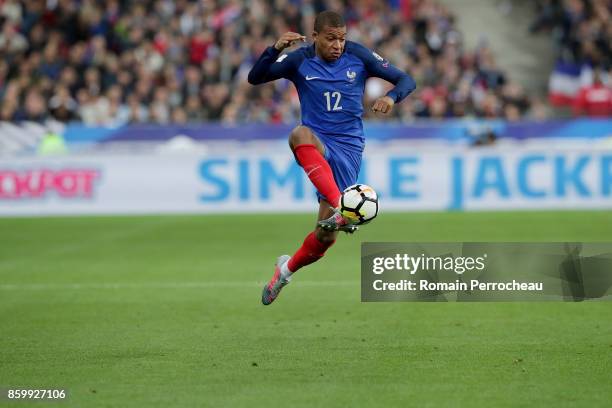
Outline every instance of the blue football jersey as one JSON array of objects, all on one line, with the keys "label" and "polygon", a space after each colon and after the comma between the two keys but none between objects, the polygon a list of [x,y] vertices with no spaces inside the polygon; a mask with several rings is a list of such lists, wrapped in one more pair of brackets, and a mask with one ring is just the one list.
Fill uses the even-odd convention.
[{"label": "blue football jersey", "polygon": [[267,48],[249,73],[249,83],[258,84],[281,78],[286,78],[295,84],[300,99],[302,124],[309,127],[317,134],[352,149],[362,151],[364,146],[364,136],[362,119],[363,111],[363,97],[367,78],[372,76],[381,78],[393,83],[396,87],[387,93],[397,104],[415,89],[416,85],[414,81],[409,75],[398,69],[374,52],[357,43],[346,41],[344,52],[338,60],[330,62],[324,60],[317,56],[313,45],[299,49],[287,54],[282,54],[273,47]]}]

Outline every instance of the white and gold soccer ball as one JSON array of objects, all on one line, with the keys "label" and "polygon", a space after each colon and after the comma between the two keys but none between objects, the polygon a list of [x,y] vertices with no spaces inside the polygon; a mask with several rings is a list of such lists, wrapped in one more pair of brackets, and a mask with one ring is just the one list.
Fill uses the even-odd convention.
[{"label": "white and gold soccer ball", "polygon": [[342,215],[352,220],[357,225],[362,225],[370,222],[378,215],[379,206],[378,195],[372,187],[362,184],[355,184],[345,189],[341,197],[340,204],[340,211]]}]

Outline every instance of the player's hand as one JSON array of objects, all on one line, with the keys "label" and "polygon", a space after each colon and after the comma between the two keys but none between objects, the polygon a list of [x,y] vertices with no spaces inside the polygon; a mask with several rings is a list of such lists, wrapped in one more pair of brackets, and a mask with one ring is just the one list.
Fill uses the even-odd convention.
[{"label": "player's hand", "polygon": [[383,97],[378,98],[374,103],[371,108],[374,113],[381,112],[381,113],[386,115],[386,114],[390,113],[395,103],[393,99],[391,97],[387,96],[383,96]]},{"label": "player's hand", "polygon": [[283,34],[274,46],[278,51],[280,51],[293,45],[299,41],[306,41],[306,37],[298,33],[288,32]]}]

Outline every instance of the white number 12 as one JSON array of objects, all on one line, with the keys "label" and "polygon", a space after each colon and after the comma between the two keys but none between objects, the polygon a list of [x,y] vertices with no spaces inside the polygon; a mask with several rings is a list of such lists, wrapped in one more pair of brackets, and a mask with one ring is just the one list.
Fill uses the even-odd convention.
[{"label": "white number 12", "polygon": [[[330,92],[325,92],[324,95],[326,99],[327,105],[327,111],[335,111],[342,110],[342,106],[340,106],[341,95],[340,92],[334,91],[336,92],[334,92],[330,94]],[[332,107],[331,101],[333,97],[334,101],[333,107],[332,109]]]}]

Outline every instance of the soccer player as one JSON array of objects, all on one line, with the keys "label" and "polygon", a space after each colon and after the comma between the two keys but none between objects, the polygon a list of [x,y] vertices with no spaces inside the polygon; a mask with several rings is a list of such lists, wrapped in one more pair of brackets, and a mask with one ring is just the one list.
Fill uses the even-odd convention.
[{"label": "soccer player", "polygon": [[353,234],[358,228],[342,215],[338,208],[342,190],[357,182],[364,146],[364,136],[362,119],[365,82],[368,77],[379,77],[392,83],[396,86],[384,96],[377,99],[371,108],[375,112],[388,114],[396,103],[400,102],[415,89],[416,85],[413,79],[374,52],[357,43],[346,40],[346,25],[342,16],[332,11],[323,11],[315,17],[312,45],[303,47],[287,54],[280,54],[285,48],[306,40],[305,36],[292,32],[284,33],[276,43],[265,50],[253,67],[248,76],[248,81],[254,86],[284,77],[293,82],[297,89],[301,106],[301,124],[293,129],[289,137],[289,145],[297,161],[316,188],[319,199],[318,223],[315,230],[306,237],[302,245],[293,256],[282,255],[277,260],[273,277],[263,288],[262,303],[267,306],[275,300],[283,287],[290,281],[292,274],[305,266],[318,261],[335,241],[339,230]]}]

